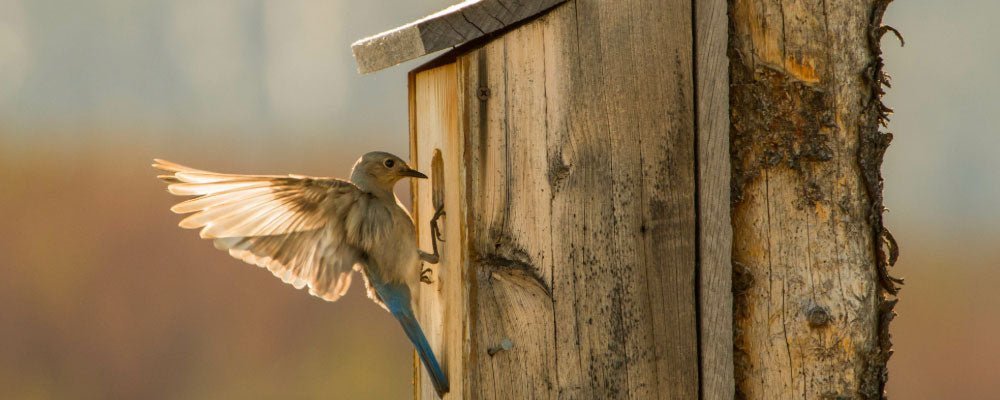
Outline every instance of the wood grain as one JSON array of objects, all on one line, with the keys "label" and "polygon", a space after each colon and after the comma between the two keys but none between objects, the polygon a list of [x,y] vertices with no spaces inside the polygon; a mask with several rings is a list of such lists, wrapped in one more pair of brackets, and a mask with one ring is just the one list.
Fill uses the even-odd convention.
[{"label": "wood grain", "polygon": [[732,272],[732,230],[730,218],[729,86],[727,49],[728,35],[727,2],[723,0],[695,0],[695,66],[697,107],[699,262],[699,313],[701,400],[730,400],[734,398],[734,377],[732,317],[733,313],[731,284]]},{"label": "wood grain", "polygon": [[360,73],[374,72],[437,51],[456,46],[517,24],[548,9],[566,0],[468,0],[412,23],[358,41],[352,44],[352,50]]},{"label": "wood grain", "polygon": [[575,332],[581,343],[563,343],[557,357],[580,358],[581,370],[560,369],[560,380],[581,384],[585,398],[588,388],[596,398],[695,398],[698,392],[695,281],[696,238],[694,126],[691,7],[690,1],[576,1],[572,16],[567,6],[565,19],[554,20],[565,39],[550,46],[553,53],[572,55],[556,64],[555,76],[566,75],[566,129],[559,140],[560,163],[567,168],[553,210],[579,238],[562,235],[554,247],[557,260],[577,268],[562,270],[555,287],[573,282],[577,305],[557,305],[557,317],[576,322],[565,326],[566,333]]},{"label": "wood grain", "polygon": [[[460,59],[469,76],[467,92],[469,149],[476,149],[469,156],[470,194],[468,198],[471,234],[469,243],[472,266],[476,271],[476,316],[472,336],[479,345],[478,351],[470,356],[479,368],[470,378],[474,398],[493,399],[547,397],[552,395],[555,367],[552,298],[548,290],[551,285],[552,260],[549,256],[552,224],[549,209],[550,198],[545,169],[537,167],[547,164],[545,138],[545,88],[541,79],[544,69],[541,41],[535,40],[541,33],[539,24],[528,24]],[[514,349],[490,355],[489,348],[499,346],[505,338],[512,341]],[[512,41],[522,44],[516,48],[506,46]]]},{"label": "wood grain", "polygon": [[[450,243],[462,243],[467,230],[463,222],[465,186],[460,184],[463,180],[463,167],[464,140],[459,128],[458,83],[457,65],[447,64],[440,67],[411,74],[411,164],[421,171],[433,171],[432,162],[435,151],[440,150],[444,176],[444,202],[447,215],[441,219],[444,239]],[[440,247],[441,255],[440,263],[432,267],[434,284],[422,285],[416,296],[418,320],[450,381],[453,398],[461,398],[461,391],[464,386],[468,337],[465,327],[469,313],[467,307],[467,257],[462,246],[446,245]],[[435,182],[428,180],[414,180],[414,203],[413,210],[420,246],[427,251],[431,249],[429,221],[434,212],[433,194]],[[438,398],[423,367],[415,357],[416,385],[416,398]]]},{"label": "wood grain", "polygon": [[866,123],[865,106],[871,102],[871,86],[862,79],[874,59],[868,44],[869,21],[876,1],[735,0],[731,2],[731,70],[734,260],[736,266],[735,327],[737,397],[752,399],[797,398],[880,398],[883,366],[877,340],[879,292],[870,221],[872,206],[864,187],[858,157],[860,128]]},{"label": "wood grain", "polygon": [[[458,207],[446,202],[448,226],[462,219],[464,235],[443,245],[463,258],[455,266],[446,261],[441,271],[446,292],[456,276],[453,268],[463,268],[460,308],[433,301],[421,301],[421,308],[450,307],[440,332],[452,332],[447,340],[465,342],[445,345],[446,359],[464,363],[460,372],[447,365],[454,390],[446,398],[621,398],[726,399],[733,398],[730,278],[729,171],[725,2],[635,0],[610,2],[580,0],[564,4],[477,47],[450,54],[414,74],[415,156],[422,167],[432,149],[443,146],[456,152],[444,167],[463,170],[446,178],[446,197],[459,192]],[[419,93],[434,88],[420,84],[421,76],[457,74],[457,139],[439,123],[425,122],[426,98]],[[417,218],[422,228],[429,216],[430,188],[417,188]],[[422,379],[419,398],[435,398],[427,383]],[[426,310],[429,321],[442,310]],[[692,18],[705,28],[695,30]]]},{"label": "wood grain", "polygon": [[[461,130],[465,133],[468,271],[469,340],[464,389],[448,398],[560,398],[697,398],[699,389],[695,279],[696,245],[693,41],[689,0],[616,2],[576,1],[505,33],[477,49],[458,55]],[[506,338],[514,344],[510,350],[493,352]]]}]

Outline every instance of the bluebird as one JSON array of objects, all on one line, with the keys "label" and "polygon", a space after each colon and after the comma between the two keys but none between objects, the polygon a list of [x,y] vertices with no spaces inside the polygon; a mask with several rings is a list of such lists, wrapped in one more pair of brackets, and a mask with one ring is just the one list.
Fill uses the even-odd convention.
[{"label": "bluebird", "polygon": [[179,223],[181,228],[200,229],[201,238],[213,240],[216,247],[241,260],[267,269],[283,281],[299,289],[307,287],[310,294],[331,302],[343,296],[351,283],[352,271],[360,272],[370,299],[388,311],[397,319],[419,355],[440,397],[449,391],[449,382],[437,361],[414,314],[411,294],[422,281],[430,282],[420,263],[437,264],[439,257],[437,246],[439,231],[436,220],[444,213],[439,206],[431,222],[433,254],[418,249],[413,219],[394,194],[393,187],[402,178],[428,178],[394,155],[384,152],[370,152],[361,157],[354,166],[349,180],[293,175],[237,175],[203,171],[156,159],[153,167],[169,173],[158,177],[166,182],[170,193],[181,196],[199,196],[174,205],[170,210],[179,214],[193,213]]}]

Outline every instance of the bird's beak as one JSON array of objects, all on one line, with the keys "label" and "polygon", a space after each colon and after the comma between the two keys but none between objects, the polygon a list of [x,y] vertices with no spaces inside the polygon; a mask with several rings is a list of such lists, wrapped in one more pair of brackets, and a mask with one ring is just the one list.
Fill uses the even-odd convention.
[{"label": "bird's beak", "polygon": [[422,179],[427,179],[428,177],[424,174],[414,169],[408,168],[407,169],[401,170],[400,173],[401,176],[417,178]]}]

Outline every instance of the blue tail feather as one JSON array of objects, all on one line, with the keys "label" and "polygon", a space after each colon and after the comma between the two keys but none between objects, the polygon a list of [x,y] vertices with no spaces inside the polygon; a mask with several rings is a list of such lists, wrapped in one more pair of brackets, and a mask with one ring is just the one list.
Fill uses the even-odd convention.
[{"label": "blue tail feather", "polygon": [[429,374],[438,396],[442,396],[449,391],[449,381],[440,366],[426,338],[413,313],[410,303],[409,288],[403,285],[399,287],[386,285],[377,285],[376,290],[384,303],[400,324],[415,348]]},{"label": "blue tail feather", "polygon": [[422,330],[408,307],[401,312],[393,312],[393,313],[414,345],[416,350],[429,374],[437,393],[442,396],[449,391],[449,383],[444,373],[438,363],[426,339]]}]

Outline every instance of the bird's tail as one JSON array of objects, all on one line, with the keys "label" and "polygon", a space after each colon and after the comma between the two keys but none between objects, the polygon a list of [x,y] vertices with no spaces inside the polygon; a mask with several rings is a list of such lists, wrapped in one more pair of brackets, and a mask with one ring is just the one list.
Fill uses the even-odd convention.
[{"label": "bird's tail", "polygon": [[433,353],[420,326],[415,318],[411,309],[408,304],[404,307],[395,308],[392,312],[415,347],[417,352],[429,374],[438,395],[442,396],[449,391],[449,382]]}]

